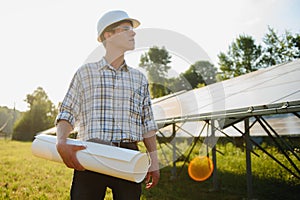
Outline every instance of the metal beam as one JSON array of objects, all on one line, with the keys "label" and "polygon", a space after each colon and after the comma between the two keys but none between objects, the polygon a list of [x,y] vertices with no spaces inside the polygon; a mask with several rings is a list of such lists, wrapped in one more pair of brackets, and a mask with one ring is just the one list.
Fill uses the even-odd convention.
[{"label": "metal beam", "polygon": [[[175,136],[171,142],[173,151],[173,163],[172,174],[172,178],[175,179],[177,175],[175,174],[177,174],[176,171],[176,159],[177,161],[176,154],[176,138]],[[176,124],[173,124],[172,127],[172,133],[175,134],[176,134]]]},{"label": "metal beam", "polygon": [[184,163],[183,163],[181,168],[178,174],[182,174],[181,173],[185,165],[188,161],[191,154],[197,144],[197,143],[200,139],[200,137],[204,130],[207,125],[208,127],[208,122],[206,122],[204,126],[202,128],[198,136],[196,137],[194,137],[193,145],[192,146],[190,150],[189,151],[188,155],[186,156],[185,157]]},{"label": "metal beam", "polygon": [[[212,148],[212,157],[214,169],[213,174],[213,190],[215,191],[219,190],[218,176],[217,163],[216,150],[216,146],[215,144]],[[214,120],[211,120],[211,137],[215,137],[215,131],[214,122],[215,124]]]},{"label": "metal beam", "polygon": [[[260,119],[260,118],[263,119],[262,117],[258,118],[260,117],[256,117],[261,126],[265,131],[268,135],[273,141],[277,146],[282,153],[287,159],[297,172],[299,174],[300,174],[300,170],[299,169],[295,164],[290,158],[287,153],[286,153],[278,142],[279,141],[276,141],[272,134],[270,132],[267,128],[262,122]],[[285,168],[287,168],[286,166]]]},{"label": "metal beam", "polygon": [[251,158],[252,145],[250,139],[250,133],[249,122],[249,118],[248,118],[244,120],[245,131],[244,136],[245,136],[246,148],[246,162],[247,180],[247,193],[248,199],[252,199],[253,195],[252,175]]},{"label": "metal beam", "polygon": [[159,125],[163,125],[177,123],[189,122],[196,121],[206,121],[214,119],[219,120],[219,119],[234,118],[242,118],[260,116],[269,115],[280,114],[293,113],[300,112],[300,102],[299,105],[291,105],[288,107],[284,107],[282,106],[274,108],[266,108],[259,106],[261,107],[255,108],[257,107],[252,107],[252,109],[245,108],[240,110],[240,111],[235,112],[234,110],[232,111],[223,111],[210,113],[206,113],[194,115],[181,116],[175,117],[156,120],[157,124]]}]

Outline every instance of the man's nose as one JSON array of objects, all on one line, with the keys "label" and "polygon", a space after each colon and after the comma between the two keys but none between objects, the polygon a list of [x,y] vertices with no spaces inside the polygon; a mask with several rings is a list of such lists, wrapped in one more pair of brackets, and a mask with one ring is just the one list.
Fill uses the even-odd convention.
[{"label": "man's nose", "polygon": [[133,37],[136,35],[136,32],[133,30],[130,30],[132,38]]}]

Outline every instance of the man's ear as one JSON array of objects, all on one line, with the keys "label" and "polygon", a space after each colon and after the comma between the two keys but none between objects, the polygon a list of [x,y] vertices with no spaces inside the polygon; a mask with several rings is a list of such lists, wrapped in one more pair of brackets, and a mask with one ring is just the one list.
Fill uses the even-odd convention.
[{"label": "man's ear", "polygon": [[105,40],[106,40],[112,36],[113,34],[110,32],[104,32],[103,37],[104,35]]}]

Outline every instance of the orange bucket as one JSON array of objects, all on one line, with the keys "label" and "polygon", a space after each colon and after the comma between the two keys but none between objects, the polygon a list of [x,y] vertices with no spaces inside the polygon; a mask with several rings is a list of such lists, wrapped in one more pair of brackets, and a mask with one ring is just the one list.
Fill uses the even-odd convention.
[{"label": "orange bucket", "polygon": [[189,164],[188,169],[188,173],[191,178],[196,181],[203,181],[209,178],[211,175],[213,171],[213,163],[211,159],[209,157],[205,156],[196,156]]}]

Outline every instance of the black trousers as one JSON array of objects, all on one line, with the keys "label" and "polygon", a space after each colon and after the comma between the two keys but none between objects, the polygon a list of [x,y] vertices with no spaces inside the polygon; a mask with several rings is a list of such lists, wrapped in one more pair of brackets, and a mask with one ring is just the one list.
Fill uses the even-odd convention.
[{"label": "black trousers", "polygon": [[84,171],[79,171],[75,170],[74,173],[72,185],[71,190],[71,200],[100,200],[104,199],[106,192],[106,188],[108,187],[112,189],[113,197],[114,200],[139,200],[141,195],[141,183],[137,183],[121,179],[106,175],[86,170]]},{"label": "black trousers", "polygon": [[[107,187],[112,188],[113,200],[139,200],[141,195],[141,183],[137,183],[121,179],[106,175],[95,172],[89,171],[90,170],[80,171],[74,170],[73,179],[71,189],[71,200],[100,200],[104,199],[106,192]],[[137,150],[137,145],[129,144],[124,144],[123,146],[121,142],[120,147]]]}]

